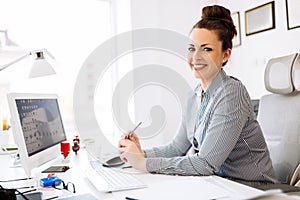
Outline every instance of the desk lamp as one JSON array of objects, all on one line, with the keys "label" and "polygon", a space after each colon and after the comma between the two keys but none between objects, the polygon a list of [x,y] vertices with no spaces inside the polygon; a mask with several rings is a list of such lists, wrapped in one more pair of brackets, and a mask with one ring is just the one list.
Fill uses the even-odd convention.
[{"label": "desk lamp", "polygon": [[51,65],[45,60],[44,53],[47,53],[52,59],[56,59],[45,49],[41,49],[37,50],[31,51],[20,57],[11,62],[4,65],[0,66],[0,71],[1,71],[18,62],[29,56],[36,56],[29,75],[29,78],[51,75],[51,74],[55,74],[55,72]]}]

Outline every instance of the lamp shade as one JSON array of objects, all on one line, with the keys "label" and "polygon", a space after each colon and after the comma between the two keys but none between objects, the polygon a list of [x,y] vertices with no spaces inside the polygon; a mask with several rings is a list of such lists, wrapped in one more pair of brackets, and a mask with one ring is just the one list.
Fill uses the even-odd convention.
[{"label": "lamp shade", "polygon": [[29,56],[35,56],[35,59],[30,72],[29,77],[30,78],[31,78],[50,75],[55,74],[55,72],[51,65],[48,63],[44,57],[44,53],[46,52],[50,57],[54,59],[54,57],[45,49],[41,49],[43,50],[37,50],[29,52],[22,56],[4,65],[0,66],[0,71],[1,71],[20,61]]},{"label": "lamp shade", "polygon": [[33,53],[37,54],[36,55],[36,57],[33,63],[29,76],[29,78],[32,78],[44,76],[55,74],[55,72],[51,65],[45,60],[44,56],[43,51],[38,51]]}]

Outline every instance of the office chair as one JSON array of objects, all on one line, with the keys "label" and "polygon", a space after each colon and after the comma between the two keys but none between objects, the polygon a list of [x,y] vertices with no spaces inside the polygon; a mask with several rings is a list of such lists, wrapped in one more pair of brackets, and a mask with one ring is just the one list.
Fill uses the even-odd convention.
[{"label": "office chair", "polygon": [[[259,109],[257,119],[260,124],[270,152],[270,154],[275,172],[277,178],[282,185],[295,185],[299,180],[299,174],[300,168],[299,164],[300,158],[300,58],[298,52],[287,56],[269,59],[265,71],[264,80],[266,89],[272,94],[268,94],[261,97],[259,105]],[[277,188],[281,188],[279,183]]]}]

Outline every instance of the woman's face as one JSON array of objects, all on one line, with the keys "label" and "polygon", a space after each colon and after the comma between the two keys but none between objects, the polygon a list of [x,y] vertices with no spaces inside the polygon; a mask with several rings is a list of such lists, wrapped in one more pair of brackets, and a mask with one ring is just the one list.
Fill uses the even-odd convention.
[{"label": "woman's face", "polygon": [[206,87],[211,83],[221,69],[223,63],[227,61],[231,52],[231,48],[223,52],[222,49],[222,42],[218,38],[217,34],[213,31],[201,28],[194,28],[190,35],[191,43],[188,48],[188,63],[194,73],[194,77],[201,79],[202,85]]}]

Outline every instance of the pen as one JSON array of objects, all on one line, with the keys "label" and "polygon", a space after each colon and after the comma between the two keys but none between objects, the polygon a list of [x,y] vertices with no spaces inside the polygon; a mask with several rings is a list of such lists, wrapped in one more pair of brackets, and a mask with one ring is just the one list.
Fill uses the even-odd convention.
[{"label": "pen", "polygon": [[22,192],[23,194],[35,191],[38,189],[32,189],[30,190],[29,190]]},{"label": "pen", "polygon": [[132,166],[125,166],[123,167],[121,168],[123,169],[132,168]]},{"label": "pen", "polygon": [[58,198],[60,196],[53,196],[55,197],[51,197],[44,200],[50,200]]},{"label": "pen", "polygon": [[125,197],[126,200],[137,200],[139,199],[129,197]]},{"label": "pen", "polygon": [[128,137],[132,137],[133,132],[143,123],[141,122],[139,122],[134,129],[131,130],[128,136],[126,139],[130,139]]},{"label": "pen", "polygon": [[15,189],[23,189],[34,188],[36,186],[22,186],[24,187],[12,188]]},{"label": "pen", "polygon": [[142,123],[143,122],[139,122],[135,128],[131,131],[129,132],[133,133]]}]

